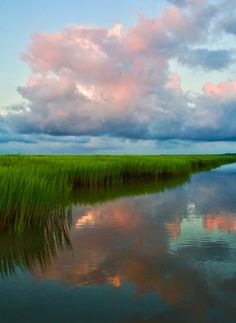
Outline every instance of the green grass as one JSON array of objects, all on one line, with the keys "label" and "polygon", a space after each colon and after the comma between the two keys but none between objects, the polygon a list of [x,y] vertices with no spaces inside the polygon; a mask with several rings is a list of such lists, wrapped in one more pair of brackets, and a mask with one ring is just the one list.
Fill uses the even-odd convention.
[{"label": "green grass", "polygon": [[[174,188],[188,181],[192,173],[205,170],[236,161],[236,156],[201,156],[137,157],[128,156],[120,157],[99,156],[95,157],[60,157],[6,156],[1,156],[0,161],[0,224],[2,231],[0,237],[0,274],[3,278],[15,273],[19,268],[23,270],[32,270],[36,267],[43,268],[60,250],[71,247],[69,234],[71,225],[71,205],[75,203],[86,204],[92,204],[127,196],[150,193],[158,193],[167,189]],[[17,232],[25,234],[14,234]]]},{"label": "green grass", "polygon": [[119,185],[103,186],[94,188],[90,187],[82,187],[78,190],[73,191],[71,195],[70,200],[71,205],[76,204],[84,205],[85,206],[89,205],[93,205],[126,197],[131,197],[135,196],[148,194],[159,193],[164,191],[170,189],[176,188],[184,184],[189,181],[189,176],[180,176],[182,177],[172,178],[173,179],[155,181],[151,180],[134,180],[129,183],[123,185]]},{"label": "green grass", "polygon": [[[10,226],[20,233],[30,226],[44,226],[47,221],[48,217],[55,218],[64,213],[73,192],[77,192],[81,201],[90,202],[94,197],[98,201],[104,199],[104,192],[114,198],[116,194],[120,196],[124,194],[124,187],[126,187],[126,195],[131,195],[131,185],[128,190],[126,185],[135,181],[140,183],[132,186],[140,192],[148,192],[158,190],[157,184],[161,187],[163,180],[188,179],[192,173],[211,168],[236,161],[236,156],[222,156],[213,155],[209,156],[96,156],[91,157],[73,156],[0,156],[0,227],[7,230]],[[147,185],[147,181],[152,181],[155,185]],[[116,188],[121,188],[118,194]]]},{"label": "green grass", "polygon": [[34,268],[42,268],[49,264],[52,259],[62,250],[68,250],[72,249],[69,233],[71,225],[71,217],[65,214],[67,216],[61,216],[57,218],[53,218],[47,217],[47,222],[41,231],[36,228],[24,232],[24,234],[16,234],[12,231],[2,232],[0,236],[0,277],[5,278],[16,273],[17,270],[30,271],[34,270]]}]

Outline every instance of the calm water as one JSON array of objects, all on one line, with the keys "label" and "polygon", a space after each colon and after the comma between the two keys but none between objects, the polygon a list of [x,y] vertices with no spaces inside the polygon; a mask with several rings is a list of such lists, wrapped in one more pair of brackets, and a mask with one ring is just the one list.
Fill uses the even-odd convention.
[{"label": "calm water", "polygon": [[[0,280],[0,323],[21,322],[138,322],[236,322],[236,165],[230,165],[210,172],[194,175],[189,183],[177,188],[160,193],[120,199],[90,206],[75,205],[72,210],[72,218],[66,223],[58,223],[56,229],[54,224],[44,232],[30,232],[21,237],[8,233],[0,234],[0,268],[2,276]],[[60,234],[62,230],[64,235],[64,240]]]}]

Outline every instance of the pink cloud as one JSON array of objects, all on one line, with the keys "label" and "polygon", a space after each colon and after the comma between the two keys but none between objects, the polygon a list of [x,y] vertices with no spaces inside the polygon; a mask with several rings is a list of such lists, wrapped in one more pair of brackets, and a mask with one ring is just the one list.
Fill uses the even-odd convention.
[{"label": "pink cloud", "polygon": [[167,29],[173,32],[174,33],[182,33],[185,29],[187,25],[189,22],[187,18],[179,8],[175,7],[169,7],[165,12],[162,19],[162,25],[166,27],[164,28]]},{"label": "pink cloud", "polygon": [[31,44],[30,45],[28,53],[22,53],[21,58],[29,64],[33,71],[40,72],[45,72],[51,69],[52,65],[60,64],[59,55],[58,55],[60,48],[60,43],[62,42],[63,38],[61,33],[56,33],[52,34],[37,34],[33,35]]},{"label": "pink cloud", "polygon": [[181,85],[181,80],[180,76],[176,73],[175,73],[171,75],[169,80],[168,81],[166,85],[166,87],[177,92],[177,93],[181,93],[182,90]]},{"label": "pink cloud", "polygon": [[[182,90],[180,75],[171,70],[170,60],[182,57],[185,52],[194,52],[191,46],[207,39],[212,17],[216,16],[215,11],[204,1],[190,1],[184,7],[170,6],[159,16],[153,19],[141,16],[136,24],[131,28],[125,28],[121,23],[109,28],[92,28],[85,26],[71,26],[57,33],[34,35],[27,52],[22,55],[23,60],[30,66],[32,73],[25,86],[19,87],[18,91],[28,102],[26,109],[18,109],[18,113],[9,112],[9,120],[19,132],[40,132],[49,134],[76,135],[104,135],[147,139],[198,138],[204,134],[203,129],[207,135],[212,131],[216,132],[219,127],[219,121],[226,120],[227,116],[222,107],[218,107],[218,116],[212,106],[212,97],[235,96],[235,82],[223,83],[219,85],[206,84],[204,88],[205,95],[193,98]],[[228,107],[227,114],[233,114],[232,108]],[[179,1],[171,1],[177,5]]]},{"label": "pink cloud", "polygon": [[125,109],[140,97],[147,95],[151,88],[164,86],[168,77],[168,55],[162,50],[172,42],[167,32],[178,33],[184,32],[186,26],[183,14],[174,6],[165,11],[162,15],[154,20],[142,17],[134,28],[127,30],[120,24],[109,29],[81,27],[72,26],[59,33],[47,34],[36,34],[32,39],[28,53],[23,54],[22,58],[27,62],[37,76],[30,76],[26,87],[21,87],[20,91],[25,98],[32,99],[33,95],[45,97],[52,87],[51,96],[65,94],[65,87],[68,82],[73,94],[78,82],[84,88],[93,88],[95,97],[105,104],[113,104],[115,110],[117,105],[120,105],[118,110]]},{"label": "pink cloud", "polygon": [[208,96],[215,98],[224,99],[228,100],[229,99],[235,99],[236,97],[236,80],[228,82],[222,82],[216,85],[211,83],[208,83],[204,85],[203,89],[205,94]]}]

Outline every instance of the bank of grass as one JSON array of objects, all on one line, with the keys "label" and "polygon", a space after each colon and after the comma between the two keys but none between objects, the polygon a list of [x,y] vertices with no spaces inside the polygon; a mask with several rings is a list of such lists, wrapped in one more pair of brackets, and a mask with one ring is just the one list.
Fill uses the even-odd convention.
[{"label": "bank of grass", "polygon": [[[14,223],[14,228],[21,232],[26,227],[35,224],[42,227],[48,216],[56,217],[63,212],[68,203],[69,198],[73,192],[82,190],[87,188],[93,191],[93,196],[101,187],[112,191],[113,187],[139,181],[139,185],[151,180],[157,183],[172,179],[188,178],[194,172],[212,168],[229,163],[236,162],[236,156],[210,155],[212,156],[100,156],[0,156],[0,225],[3,229],[8,227],[9,223]],[[85,194],[83,199],[87,200]]]}]

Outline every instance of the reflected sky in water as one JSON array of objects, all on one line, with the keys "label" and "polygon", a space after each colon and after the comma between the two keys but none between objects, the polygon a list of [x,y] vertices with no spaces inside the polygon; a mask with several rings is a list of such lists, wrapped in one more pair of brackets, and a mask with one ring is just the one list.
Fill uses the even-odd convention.
[{"label": "reflected sky in water", "polygon": [[[210,172],[194,175],[189,183],[178,188],[160,193],[120,199],[91,206],[73,206],[71,224],[68,234],[70,241],[65,247],[62,243],[56,248],[54,243],[52,255],[48,249],[51,240],[43,240],[48,257],[41,261],[31,262],[32,252],[25,242],[22,247],[19,242],[14,242],[18,247],[19,258],[25,257],[25,267],[15,263],[15,271],[3,277],[0,283],[0,312],[4,322],[171,322],[236,322],[236,301],[234,296],[236,291],[236,165],[230,165]],[[5,261],[10,261],[7,253],[2,256],[0,251],[2,269]],[[38,237],[36,232],[35,236],[27,240],[29,245]],[[9,249],[13,242],[9,239]],[[14,311],[10,310],[14,302]]]}]

